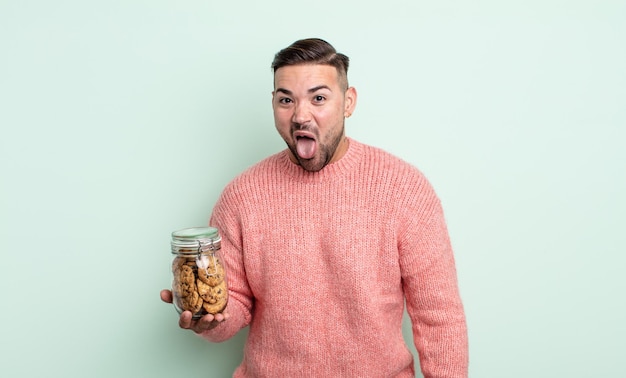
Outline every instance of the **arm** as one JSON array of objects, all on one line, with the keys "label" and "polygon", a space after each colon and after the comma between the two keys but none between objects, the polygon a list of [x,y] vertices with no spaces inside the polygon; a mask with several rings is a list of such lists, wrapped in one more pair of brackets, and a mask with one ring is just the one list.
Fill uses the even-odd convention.
[{"label": "arm", "polygon": [[468,345],[465,315],[458,289],[455,262],[440,202],[431,190],[429,203],[420,205],[423,214],[410,218],[409,225],[399,241],[399,245],[403,284],[407,305],[407,310],[412,323],[414,342],[419,355],[421,369],[425,378],[466,378],[468,373]]}]

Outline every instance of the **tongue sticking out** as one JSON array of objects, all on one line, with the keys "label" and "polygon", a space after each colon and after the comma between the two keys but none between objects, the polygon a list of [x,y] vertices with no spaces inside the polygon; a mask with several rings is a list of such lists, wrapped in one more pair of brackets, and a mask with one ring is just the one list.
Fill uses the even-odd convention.
[{"label": "tongue sticking out", "polygon": [[314,157],[317,148],[316,141],[310,138],[304,137],[296,138],[296,149],[298,154],[300,158],[305,159],[310,159]]}]

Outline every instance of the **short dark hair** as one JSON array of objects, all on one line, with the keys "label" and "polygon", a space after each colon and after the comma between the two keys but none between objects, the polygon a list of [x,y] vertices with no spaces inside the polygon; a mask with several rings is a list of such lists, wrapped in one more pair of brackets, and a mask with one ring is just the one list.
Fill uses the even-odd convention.
[{"label": "short dark hair", "polygon": [[302,64],[320,64],[333,66],[337,69],[338,75],[340,80],[344,80],[347,88],[347,73],[349,65],[349,59],[346,55],[337,52],[335,48],[329,43],[322,39],[316,38],[300,39],[275,54],[272,64],[272,69],[274,73],[280,68],[286,66]]}]

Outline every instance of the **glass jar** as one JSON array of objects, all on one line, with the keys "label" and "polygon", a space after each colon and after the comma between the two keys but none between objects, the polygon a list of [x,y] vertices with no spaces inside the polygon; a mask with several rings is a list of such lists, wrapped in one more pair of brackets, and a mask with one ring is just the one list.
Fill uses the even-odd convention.
[{"label": "glass jar", "polygon": [[215,314],[221,312],[226,306],[228,299],[228,293],[226,279],[226,273],[220,255],[221,238],[217,229],[212,227],[194,227],[172,232],[171,248],[172,254],[176,256],[173,260],[172,265],[173,280],[172,285],[173,303],[179,314],[185,311],[191,311],[194,319],[198,319],[207,314]]}]

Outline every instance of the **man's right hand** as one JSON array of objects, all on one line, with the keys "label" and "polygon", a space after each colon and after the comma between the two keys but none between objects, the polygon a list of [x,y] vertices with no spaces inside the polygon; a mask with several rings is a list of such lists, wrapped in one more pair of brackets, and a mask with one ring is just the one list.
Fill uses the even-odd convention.
[{"label": "man's right hand", "polygon": [[[197,334],[201,333],[214,328],[229,317],[226,311],[214,315],[208,314],[197,320],[192,319],[193,314],[189,311],[185,311],[180,314],[179,323],[180,328],[191,330]],[[173,299],[172,290],[165,289],[160,292],[161,300],[166,303],[173,304]]]}]

